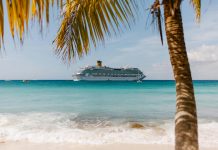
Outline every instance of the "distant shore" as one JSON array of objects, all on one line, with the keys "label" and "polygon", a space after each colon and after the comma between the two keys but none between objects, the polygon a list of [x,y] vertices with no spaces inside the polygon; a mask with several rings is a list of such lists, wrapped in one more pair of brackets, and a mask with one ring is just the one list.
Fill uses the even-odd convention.
[{"label": "distant shore", "polygon": [[[5,150],[25,150],[23,149],[32,150],[73,150],[71,149],[80,150],[136,150],[134,149],[141,150],[174,150],[174,146],[172,145],[153,144],[114,144],[96,145],[87,145],[69,144],[45,144],[22,142],[10,142],[8,143],[0,143],[0,149]],[[206,148],[202,147],[201,150],[216,150],[217,148],[218,147],[210,148]]]}]

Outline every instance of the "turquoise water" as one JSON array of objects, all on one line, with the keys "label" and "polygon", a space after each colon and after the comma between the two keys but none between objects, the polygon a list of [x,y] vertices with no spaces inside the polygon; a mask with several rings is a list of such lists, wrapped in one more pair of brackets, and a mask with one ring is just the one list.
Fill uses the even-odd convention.
[{"label": "turquoise water", "polygon": [[[140,83],[132,82],[86,82],[64,81],[31,81],[27,83],[20,81],[0,81],[0,139],[11,141],[28,140],[32,142],[62,142],[85,143],[93,144],[117,142],[150,143],[173,143],[174,139],[173,130],[173,120],[175,112],[175,101],[176,97],[174,81],[144,81]],[[194,83],[200,127],[200,132],[205,133],[212,129],[217,131],[218,111],[218,81],[194,81]],[[217,135],[212,137],[210,132],[201,136],[201,140],[204,140],[205,145],[218,144]],[[139,131],[130,127],[133,122],[137,122],[143,124],[146,128]],[[162,140],[157,141],[160,136]],[[159,128],[162,131],[159,133]]]}]

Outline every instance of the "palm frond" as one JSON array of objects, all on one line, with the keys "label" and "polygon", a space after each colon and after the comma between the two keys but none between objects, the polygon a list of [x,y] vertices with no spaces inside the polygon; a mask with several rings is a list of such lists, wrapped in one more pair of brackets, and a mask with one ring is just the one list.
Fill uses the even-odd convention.
[{"label": "palm frond", "polygon": [[191,4],[192,3],[195,10],[196,16],[197,21],[200,21],[201,13],[201,0],[191,0]]},{"label": "palm frond", "polygon": [[158,30],[160,35],[162,46],[163,44],[163,36],[162,27],[162,23],[161,16],[162,18],[161,13],[160,7],[159,7],[156,15],[158,20],[157,23],[158,21]]},{"label": "palm frond", "polygon": [[160,7],[161,5],[159,0],[155,0],[155,1],[151,7],[150,10],[150,12],[152,16],[152,20],[151,24],[155,26],[153,27],[157,26],[159,34],[160,34],[161,43],[163,46],[163,38],[162,23],[162,18],[161,11]]},{"label": "palm frond", "polygon": [[91,43],[95,48],[97,45],[97,43],[105,41],[106,36],[110,37],[113,34],[118,34],[121,30],[121,26],[129,27],[131,23],[134,19],[137,6],[136,0],[68,0],[68,1],[63,10],[64,10],[62,23],[59,29],[58,34],[54,41],[56,44],[56,54],[62,57],[63,60],[71,61],[74,57],[78,56],[79,58],[88,53]]},{"label": "palm frond", "polygon": [[[33,18],[38,18],[38,22],[42,25],[43,16],[45,13],[46,20],[48,24],[49,20],[49,6],[54,4],[54,0],[6,0],[6,5],[8,16],[9,25],[11,34],[14,39],[15,33],[18,33],[18,37],[22,43],[24,34],[28,29],[29,19],[31,15],[32,17]],[[0,36],[1,34],[0,41],[0,47],[3,42],[4,32],[4,9],[2,0],[0,0]],[[63,2],[66,0],[56,0],[57,2],[61,1],[60,2],[63,6]]]}]

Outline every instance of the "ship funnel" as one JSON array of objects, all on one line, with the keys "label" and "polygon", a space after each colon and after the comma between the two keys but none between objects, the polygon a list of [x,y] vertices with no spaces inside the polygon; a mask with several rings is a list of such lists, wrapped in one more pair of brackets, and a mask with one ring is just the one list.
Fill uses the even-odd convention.
[{"label": "ship funnel", "polygon": [[97,67],[102,67],[102,61],[98,60],[97,63]]}]

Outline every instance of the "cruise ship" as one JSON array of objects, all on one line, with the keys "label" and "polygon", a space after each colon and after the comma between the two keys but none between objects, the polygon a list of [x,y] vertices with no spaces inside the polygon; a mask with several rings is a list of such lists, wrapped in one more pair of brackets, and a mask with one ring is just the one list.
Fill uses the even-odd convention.
[{"label": "cruise ship", "polygon": [[77,73],[73,75],[73,79],[77,81],[139,81],[143,80],[146,76],[144,75],[142,71],[141,71],[137,68],[113,68],[105,66],[102,65],[102,61],[97,61],[97,65],[96,66],[92,66],[86,67]]}]

